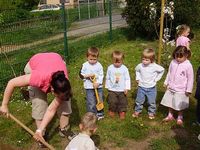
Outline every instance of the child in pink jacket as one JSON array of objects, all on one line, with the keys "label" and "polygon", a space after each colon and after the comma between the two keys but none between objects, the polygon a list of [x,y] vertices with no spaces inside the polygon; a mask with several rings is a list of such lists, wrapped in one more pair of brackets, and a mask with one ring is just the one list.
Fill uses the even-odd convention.
[{"label": "child in pink jacket", "polygon": [[187,59],[190,55],[190,51],[188,51],[187,47],[183,46],[179,46],[174,50],[173,54],[173,58],[175,58],[171,61],[166,79],[164,83],[164,86],[168,88],[167,89],[161,102],[161,104],[169,108],[168,116],[162,121],[170,121],[174,120],[173,111],[178,111],[177,124],[178,125],[183,125],[183,110],[189,107],[189,96],[192,92],[193,84],[194,77],[193,68],[189,60]]}]

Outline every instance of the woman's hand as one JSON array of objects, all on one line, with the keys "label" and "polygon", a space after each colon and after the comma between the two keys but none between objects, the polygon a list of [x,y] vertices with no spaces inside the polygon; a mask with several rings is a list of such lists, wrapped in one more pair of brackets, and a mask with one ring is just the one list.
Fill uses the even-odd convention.
[{"label": "woman's hand", "polygon": [[38,130],[40,129],[36,130],[35,134],[33,135],[35,136],[33,136],[36,141],[45,141],[42,135],[42,130]]},{"label": "woman's hand", "polygon": [[8,117],[9,116],[9,112],[8,107],[7,105],[2,105],[0,108],[0,114],[5,115]]}]

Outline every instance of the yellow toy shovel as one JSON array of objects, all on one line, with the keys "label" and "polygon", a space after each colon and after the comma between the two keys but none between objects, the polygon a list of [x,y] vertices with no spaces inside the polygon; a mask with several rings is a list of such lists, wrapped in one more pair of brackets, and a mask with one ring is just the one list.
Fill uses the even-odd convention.
[{"label": "yellow toy shovel", "polygon": [[[97,88],[94,88],[97,101],[96,107],[98,111],[102,110],[104,107],[104,106],[103,102],[100,101],[98,93]],[[90,78],[93,83],[97,82],[96,81],[96,77],[95,76]]]}]

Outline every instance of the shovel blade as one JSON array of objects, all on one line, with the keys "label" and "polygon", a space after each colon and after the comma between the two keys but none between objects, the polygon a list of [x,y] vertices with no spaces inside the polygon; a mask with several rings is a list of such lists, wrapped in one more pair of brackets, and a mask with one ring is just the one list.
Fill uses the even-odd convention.
[{"label": "shovel blade", "polygon": [[102,110],[104,108],[104,104],[101,102],[97,104],[96,107],[98,111]]}]

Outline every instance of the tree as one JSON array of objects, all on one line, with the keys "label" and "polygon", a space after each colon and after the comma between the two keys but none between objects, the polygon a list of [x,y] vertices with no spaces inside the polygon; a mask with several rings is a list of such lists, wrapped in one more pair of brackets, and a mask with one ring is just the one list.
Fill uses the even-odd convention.
[{"label": "tree", "polygon": [[[155,30],[159,31],[159,26],[161,6],[161,1],[155,0],[126,0],[127,4],[122,14],[122,15],[126,20],[129,25],[130,33],[130,37],[143,36],[141,37],[153,38],[157,37]],[[173,27],[175,30],[175,27],[181,24],[186,24],[192,27],[198,27],[200,24],[200,1],[198,0],[188,1],[190,0],[177,0],[175,1],[174,2],[174,14]],[[151,18],[150,15],[151,17],[150,7],[152,3],[155,4],[156,13],[155,17]],[[165,24],[169,24],[167,23],[165,19]],[[171,1],[165,1],[168,3]]]}]

